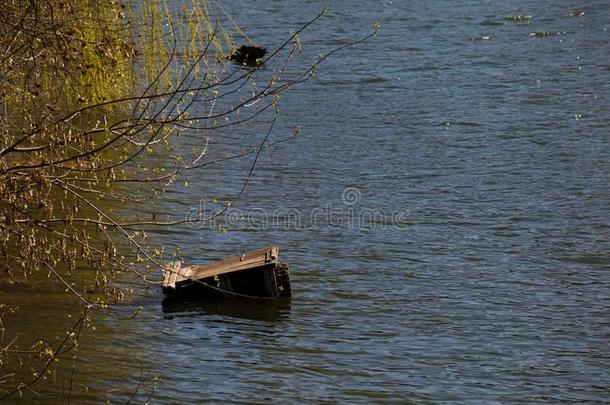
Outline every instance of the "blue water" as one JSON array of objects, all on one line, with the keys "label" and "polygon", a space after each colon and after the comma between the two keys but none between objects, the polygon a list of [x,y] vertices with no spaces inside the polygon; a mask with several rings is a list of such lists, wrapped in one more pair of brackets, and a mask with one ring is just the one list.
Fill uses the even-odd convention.
[{"label": "blue water", "polygon": [[[281,95],[281,115],[269,142],[286,137],[296,125],[303,127],[296,140],[262,151],[251,181],[230,212],[225,232],[200,225],[151,235],[180,248],[186,263],[204,262],[276,242],[281,248],[281,259],[291,265],[293,300],[276,304],[217,303],[174,308],[161,305],[162,292],[154,288],[120,305],[125,316],[141,305],[143,313],[128,322],[102,316],[89,348],[80,352],[80,377],[89,386],[90,394],[79,388],[82,401],[129,400],[138,382],[142,363],[144,386],[135,394],[135,401],[146,401],[158,376],[152,403],[347,403],[460,401],[513,402],[608,401],[610,389],[610,188],[610,8],[607,1],[511,1],[333,1],[326,16],[300,36],[305,48],[291,67],[293,74],[307,67],[320,53],[368,34],[377,20],[383,26],[376,37],[330,58],[319,67],[315,78]],[[223,6],[257,44],[273,48],[320,10],[322,1],[222,1]],[[213,209],[213,199],[230,199],[237,193],[252,163],[252,155],[188,175],[188,186],[163,208],[180,218],[201,207]],[[269,114],[241,129],[221,131],[210,139],[210,158],[229,155],[262,143],[270,118]],[[183,134],[188,143],[201,144],[200,133]],[[300,222],[286,220],[286,213],[296,214]],[[276,67],[271,63],[261,73],[262,77]]]}]

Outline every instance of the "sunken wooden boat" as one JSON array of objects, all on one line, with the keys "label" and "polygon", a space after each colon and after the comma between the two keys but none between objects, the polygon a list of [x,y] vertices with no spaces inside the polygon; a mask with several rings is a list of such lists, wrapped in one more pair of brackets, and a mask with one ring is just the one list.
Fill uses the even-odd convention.
[{"label": "sunken wooden boat", "polygon": [[235,298],[272,299],[291,296],[291,289],[288,265],[279,262],[279,249],[276,244],[262,249],[246,252],[237,256],[218,261],[205,265],[193,265],[184,268],[180,262],[175,262],[164,269],[163,292],[172,298],[205,299],[228,299]]}]

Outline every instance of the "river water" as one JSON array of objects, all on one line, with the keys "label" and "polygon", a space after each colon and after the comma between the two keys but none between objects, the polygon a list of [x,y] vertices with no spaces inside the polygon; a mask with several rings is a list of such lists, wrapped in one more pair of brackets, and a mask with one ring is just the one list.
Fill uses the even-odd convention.
[{"label": "river water", "polygon": [[[467,401],[512,402],[607,401],[610,397],[610,188],[610,8],[607,1],[499,1],[332,1],[328,14],[301,36],[305,50],[292,69],[304,69],[319,53],[368,34],[377,20],[383,27],[375,38],[330,58],[320,66],[315,79],[282,95],[281,117],[270,140],[284,138],[296,124],[303,128],[297,139],[262,152],[249,185],[228,217],[227,232],[196,225],[155,235],[171,246],[179,246],[186,263],[204,262],[276,242],[281,248],[281,259],[291,265],[294,297],[288,302],[257,304],[234,302],[176,306],[163,305],[161,289],[139,290],[116,310],[126,317],[141,306],[141,314],[131,320],[96,316],[96,331],[89,331],[79,352],[73,394],[79,403],[144,401],[152,394],[152,403],[343,403]],[[319,11],[322,1],[222,1],[224,8],[256,43],[272,48]],[[245,158],[189,175],[189,187],[164,209],[184,216],[215,198],[230,198],[239,188],[252,160]],[[223,154],[260,144],[269,119],[253,122],[240,135],[228,131],[210,140],[211,153]],[[25,397],[31,402],[56,402],[56,384]],[[194,132],[185,138],[197,143]]]}]

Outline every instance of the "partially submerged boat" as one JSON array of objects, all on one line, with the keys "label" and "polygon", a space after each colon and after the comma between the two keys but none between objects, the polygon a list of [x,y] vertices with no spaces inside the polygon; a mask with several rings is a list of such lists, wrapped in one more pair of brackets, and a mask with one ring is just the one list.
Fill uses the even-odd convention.
[{"label": "partially submerged boat", "polygon": [[164,293],[173,298],[206,299],[248,298],[253,299],[274,299],[291,296],[291,286],[288,265],[279,262],[279,249],[275,244],[262,249],[246,252],[237,256],[218,261],[205,265],[195,265],[183,267],[181,262],[175,262],[165,268],[162,287]]}]

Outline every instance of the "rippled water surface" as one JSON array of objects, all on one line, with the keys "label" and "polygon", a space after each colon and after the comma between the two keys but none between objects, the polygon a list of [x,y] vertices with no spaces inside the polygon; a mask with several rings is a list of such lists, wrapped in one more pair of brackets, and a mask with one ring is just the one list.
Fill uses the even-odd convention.
[{"label": "rippled water surface", "polygon": [[[458,401],[604,401],[610,399],[610,189],[610,8],[607,1],[553,1],[332,1],[327,16],[301,36],[305,50],[293,69],[303,69],[320,53],[367,34],[378,20],[383,27],[376,38],[338,54],[320,66],[315,79],[282,95],[282,115],[271,138],[284,138],[296,124],[303,128],[298,138],[262,153],[253,180],[235,206],[241,213],[298,212],[302,227],[237,223],[228,233],[207,229],[184,229],[159,235],[168,245],[180,245],[186,262],[203,262],[275,242],[281,246],[281,258],[291,265],[294,295],[291,301],[271,304],[209,303],[179,306],[163,305],[160,289],[137,295],[121,307],[125,317],[141,305],[142,314],[128,321],[98,316],[97,332],[81,352],[74,391],[80,402],[127,401],[143,376],[144,386],[134,394],[136,403],[147,400],[155,376],[159,378],[152,403],[212,402],[217,403],[344,403]],[[273,48],[320,9],[321,1],[225,1],[223,6],[258,44]],[[246,159],[191,176],[189,191],[166,209],[180,215],[198,207],[200,199],[228,198],[238,190],[251,162]],[[262,120],[247,128],[251,137],[234,142],[230,132],[211,140],[210,150],[226,152],[259,144],[267,131]]]}]

